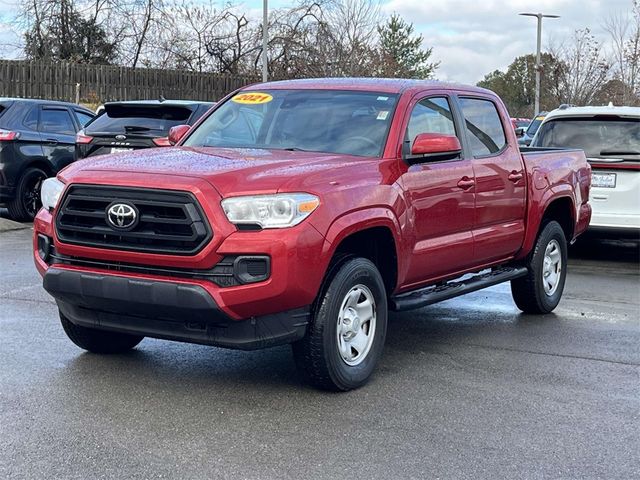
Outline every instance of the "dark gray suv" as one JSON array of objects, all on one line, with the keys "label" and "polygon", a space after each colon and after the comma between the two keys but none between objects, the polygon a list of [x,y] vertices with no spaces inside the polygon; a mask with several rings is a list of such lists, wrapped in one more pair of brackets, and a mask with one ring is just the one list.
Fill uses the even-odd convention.
[{"label": "dark gray suv", "polygon": [[8,98],[0,98],[0,204],[8,207],[10,217],[16,220],[32,220],[40,208],[40,187],[44,179],[55,174],[74,160],[75,138],[78,131],[94,117],[94,112],[76,104],[54,101]]}]

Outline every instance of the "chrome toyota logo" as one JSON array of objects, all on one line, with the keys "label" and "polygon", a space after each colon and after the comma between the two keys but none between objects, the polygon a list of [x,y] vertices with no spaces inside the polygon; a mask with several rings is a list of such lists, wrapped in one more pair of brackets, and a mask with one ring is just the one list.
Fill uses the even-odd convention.
[{"label": "chrome toyota logo", "polygon": [[120,135],[116,135],[115,138],[117,140],[126,140],[126,135],[118,134]]},{"label": "chrome toyota logo", "polygon": [[125,203],[113,203],[107,209],[107,217],[106,215],[107,222],[111,227],[117,230],[128,230],[132,228],[137,224],[138,218],[138,213],[136,208],[132,205]]}]

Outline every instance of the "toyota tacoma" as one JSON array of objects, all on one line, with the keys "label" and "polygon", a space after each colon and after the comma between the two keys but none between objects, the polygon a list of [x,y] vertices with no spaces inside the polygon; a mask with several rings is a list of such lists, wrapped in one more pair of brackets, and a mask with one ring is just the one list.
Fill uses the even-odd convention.
[{"label": "toyota tacoma", "polygon": [[567,245],[589,226],[591,170],[581,149],[531,149],[521,153],[506,109],[495,93],[479,88],[428,81],[371,79],[319,79],[256,84],[237,91],[221,101],[193,127],[176,126],[169,133],[173,148],[141,150],[77,161],[42,185],[42,207],[34,223],[34,258],[46,290],[56,299],[64,331],[75,344],[94,353],[126,352],[147,337],[250,350],[291,343],[296,364],[310,383],[325,389],[350,390],[368,381],[382,355],[389,311],[415,309],[509,280],[516,307],[527,313],[550,313],[560,302],[567,271]]}]

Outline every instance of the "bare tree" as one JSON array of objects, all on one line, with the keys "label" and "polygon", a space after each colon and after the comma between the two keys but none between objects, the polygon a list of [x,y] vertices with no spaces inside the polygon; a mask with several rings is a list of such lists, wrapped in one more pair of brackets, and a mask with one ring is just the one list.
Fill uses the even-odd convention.
[{"label": "bare tree", "polygon": [[[41,16],[48,14],[46,9],[60,9],[60,5],[72,5],[77,12],[76,20],[89,23],[105,33],[114,48],[111,62],[122,65],[136,67],[177,68],[191,71],[259,75],[262,51],[262,24],[229,3],[217,9],[212,0],[205,3],[201,0],[26,0],[25,16],[30,19],[31,36],[35,38],[43,56],[53,51],[43,33]],[[266,53],[271,78],[282,78],[324,76],[371,76],[380,73],[382,58],[378,26],[382,21],[379,0],[298,0],[296,6],[271,10],[269,18],[269,40]],[[92,37],[87,39],[89,52],[94,48]],[[71,13],[59,16],[64,21],[70,20]],[[58,31],[65,32],[68,26],[60,24]]]},{"label": "bare tree", "polygon": [[224,14],[216,30],[217,34],[206,43],[206,50],[213,60],[216,71],[227,73],[237,74],[246,73],[252,55],[260,49],[258,42],[255,41],[253,32],[249,21],[246,15],[227,10]]},{"label": "bare tree", "polygon": [[200,72],[213,71],[217,68],[208,50],[208,46],[217,38],[225,27],[226,14],[231,7],[229,6],[219,11],[211,2],[203,5],[184,2],[168,7],[163,18],[164,26],[159,44],[162,51],[162,63],[168,67]]},{"label": "bare tree", "polygon": [[377,28],[382,19],[379,2],[373,1],[351,0],[329,0],[326,4],[326,17],[332,36],[336,66],[334,70],[337,75],[354,76],[374,76],[374,66],[371,62],[378,38]]},{"label": "bare tree", "polygon": [[603,26],[609,34],[612,45],[612,56],[613,60],[612,71],[614,78],[621,83],[622,103],[630,105],[638,104],[640,95],[640,0],[633,0],[631,11],[625,14],[612,15],[606,19]]},{"label": "bare tree", "polygon": [[[268,61],[270,74],[276,78],[305,77],[320,75],[327,62],[325,57],[322,53],[321,45],[325,44],[331,37],[328,30],[321,4],[313,2],[293,8],[275,11],[269,20],[270,37],[268,47]],[[262,49],[260,49],[254,59],[254,70],[258,69]],[[261,26],[255,33],[260,37]]]},{"label": "bare tree", "polygon": [[590,105],[609,78],[610,65],[605,58],[602,46],[591,33],[589,29],[576,31],[570,41],[558,46],[551,47],[551,53],[558,61],[557,67],[558,71],[554,72],[555,83],[548,86],[559,104],[565,103],[579,105]]}]

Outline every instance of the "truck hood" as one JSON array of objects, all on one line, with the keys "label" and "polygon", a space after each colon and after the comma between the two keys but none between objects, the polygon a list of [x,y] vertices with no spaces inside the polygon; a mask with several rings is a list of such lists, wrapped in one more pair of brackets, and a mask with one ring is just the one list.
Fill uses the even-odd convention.
[{"label": "truck hood", "polygon": [[135,173],[193,177],[206,180],[214,186],[223,197],[231,194],[276,192],[285,184],[288,190],[296,186],[295,178],[301,179],[300,186],[319,173],[329,181],[326,175],[328,171],[336,172],[346,167],[359,168],[365,163],[379,160],[356,156],[313,152],[254,149],[174,147],[147,149],[84,159],[73,163],[62,172],[61,177],[67,181],[73,181],[73,176],[81,174],[85,176],[90,172],[112,172]]}]

